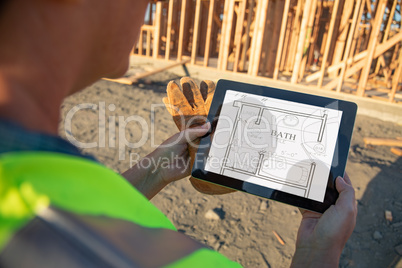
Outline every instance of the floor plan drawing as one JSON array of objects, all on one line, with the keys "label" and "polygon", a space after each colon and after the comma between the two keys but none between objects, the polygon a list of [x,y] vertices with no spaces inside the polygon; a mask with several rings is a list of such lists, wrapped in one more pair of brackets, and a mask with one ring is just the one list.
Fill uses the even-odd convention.
[{"label": "floor plan drawing", "polygon": [[206,170],[271,188],[319,201],[323,200],[327,181],[334,151],[342,112],[337,110],[296,103],[228,90],[226,94],[223,106],[213,138],[213,142],[207,159]]}]

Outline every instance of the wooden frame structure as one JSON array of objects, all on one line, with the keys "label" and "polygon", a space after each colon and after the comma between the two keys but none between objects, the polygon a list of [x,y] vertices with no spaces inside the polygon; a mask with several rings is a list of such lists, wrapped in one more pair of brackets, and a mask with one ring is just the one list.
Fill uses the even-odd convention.
[{"label": "wooden frame structure", "polygon": [[148,57],[159,58],[181,62],[185,59],[190,59],[190,63],[224,71],[247,73],[252,76],[262,76],[285,81],[305,84],[325,90],[331,90],[385,100],[391,102],[402,103],[401,85],[402,75],[402,61],[401,0],[210,0],[169,0],[150,5],[138,42],[133,50],[134,54]]}]

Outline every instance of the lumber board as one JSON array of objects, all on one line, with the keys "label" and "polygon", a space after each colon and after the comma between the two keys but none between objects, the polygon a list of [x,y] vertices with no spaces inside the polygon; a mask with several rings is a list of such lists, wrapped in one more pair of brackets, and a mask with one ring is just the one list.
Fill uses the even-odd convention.
[{"label": "lumber board", "polygon": [[[344,57],[341,57],[345,54],[344,52],[346,49],[346,44],[351,31],[352,30],[350,22],[350,18],[353,13],[353,9],[355,1],[353,0],[345,0],[339,26],[338,34],[336,38],[335,49],[334,47],[333,58],[332,63],[335,64],[343,61]],[[333,71],[332,75],[336,75],[338,73]]]},{"label": "lumber board", "polygon": [[166,66],[149,71],[141,73],[136,74],[128,77],[124,77],[116,79],[103,78],[103,80],[105,80],[119,83],[124,84],[131,85],[139,80],[154,74],[162,72],[169,69],[180,65],[184,65],[190,62],[190,59],[186,59],[179,62],[173,62],[173,63]]},{"label": "lumber board", "polygon": [[402,140],[398,139],[385,138],[381,138],[365,137],[363,139],[365,146],[370,145],[374,145],[391,146],[402,147]]},{"label": "lumber board", "polygon": [[289,12],[290,0],[286,0],[282,18],[282,22],[281,27],[280,34],[275,62],[275,66],[273,78],[275,80],[279,79],[278,78],[280,63],[284,44],[284,40],[286,31],[287,21]]},{"label": "lumber board", "polygon": [[381,28],[381,26],[386,5],[386,0],[380,0],[379,4],[374,21],[374,27],[373,25],[372,35],[370,35],[370,39],[368,47],[368,56],[365,60],[364,58],[365,64],[365,65],[362,71],[359,81],[359,85],[357,91],[357,95],[359,96],[363,96],[364,94],[367,83],[368,77],[370,72],[372,60],[374,59],[374,55],[376,46],[377,46],[378,38]]},{"label": "lumber board", "polygon": [[143,29],[141,29],[140,32],[138,47],[138,55],[142,55],[143,51]]},{"label": "lumber board", "polygon": [[[387,24],[382,38],[382,42],[384,42],[388,40],[389,35],[391,27],[393,20],[394,15],[398,1],[396,0],[394,0],[390,11],[387,20]],[[377,75],[380,69],[380,65],[385,66],[385,64],[381,64],[379,60],[376,64],[375,72]],[[381,56],[382,62],[385,63],[385,60],[382,54]]]},{"label": "lumber board", "polygon": [[196,6],[195,15],[193,32],[192,47],[191,60],[191,64],[195,64],[195,62],[197,54],[198,47],[199,29],[200,16],[201,6],[201,0],[197,0],[196,2]]},{"label": "lumber board", "polygon": [[233,72],[237,72],[240,59],[241,48],[242,40],[242,36],[244,20],[245,13],[247,2],[247,0],[242,0],[239,5],[239,11],[236,24],[235,43],[235,59],[233,67]]},{"label": "lumber board", "polygon": [[227,19],[228,21],[228,16],[229,2],[232,0],[226,0],[224,3],[224,8],[222,21],[222,25],[220,37],[219,51],[218,58],[218,70],[222,70],[223,61],[222,60],[224,52],[225,42],[225,35],[228,30],[229,30],[228,27]]},{"label": "lumber board", "polygon": [[215,5],[215,0],[210,0],[209,7],[208,16],[207,31],[206,36],[206,40],[204,56],[204,67],[207,67],[209,62],[209,58],[211,45],[211,36],[213,24],[214,9]]},{"label": "lumber board", "polygon": [[165,60],[169,60],[170,56],[170,46],[171,40],[172,24],[173,16],[174,0],[169,0],[168,12],[168,16],[167,21],[168,19],[167,27],[167,31],[166,35],[167,35],[166,43]]},{"label": "lumber board", "polygon": [[185,23],[186,15],[186,6],[187,0],[182,0],[181,7],[180,23],[179,34],[179,39],[177,57],[177,61],[181,61],[182,59],[183,50],[184,32]]},{"label": "lumber board", "polygon": [[257,15],[256,22],[254,30],[253,39],[251,48],[250,63],[248,71],[248,75],[257,76],[258,74],[261,56],[262,47],[266,18],[268,5],[268,1],[259,0],[257,8]]},{"label": "lumber board", "polygon": [[389,149],[391,150],[390,151],[396,155],[401,156],[402,156],[402,148],[393,147]]},{"label": "lumber board", "polygon": [[314,22],[317,5],[317,0],[313,0],[313,1],[309,17],[309,21],[307,27],[307,31],[305,43],[304,47],[303,52],[302,60],[299,75],[299,80],[303,79],[305,72],[306,67],[309,53],[308,53],[311,48],[310,44],[313,32]]},{"label": "lumber board", "polygon": [[[375,58],[376,58],[392,47],[398,44],[402,39],[402,32],[399,32],[399,33],[395,35],[386,42],[377,46],[375,50],[374,57]],[[347,59],[347,65],[349,65],[355,62],[354,68],[354,72],[348,76],[347,74],[345,78],[345,79],[349,77],[362,68],[363,68],[364,64],[361,63],[361,60],[368,56],[368,50],[365,50],[356,55],[352,58]],[[306,77],[306,82],[311,82],[315,80],[319,77],[320,73],[320,71],[317,72],[312,74]],[[330,72],[337,70],[342,67],[342,63],[339,63],[328,67],[327,71]]]},{"label": "lumber board", "polygon": [[296,52],[300,29],[300,15],[302,11],[303,4],[302,0],[298,1],[297,0],[296,13],[293,20],[293,22],[292,29],[290,33],[290,39],[289,50],[286,56],[286,66],[284,70],[289,71],[293,68],[294,64],[295,54]]},{"label": "lumber board", "polygon": [[320,75],[317,86],[320,88],[322,87],[325,71],[328,58],[330,50],[333,33],[336,20],[336,17],[338,10],[340,0],[335,0],[332,11],[329,29],[328,32],[327,40],[325,46],[324,54],[321,66]]},{"label": "lumber board", "polygon": [[292,72],[291,83],[294,84],[298,82],[299,73],[300,69],[301,62],[303,55],[304,48],[309,17],[312,5],[313,0],[306,0],[304,7],[303,15],[302,18],[301,27],[299,35],[297,47],[295,60],[293,70]]},{"label": "lumber board", "polygon": [[153,58],[156,59],[157,59],[159,55],[160,41],[160,28],[162,12],[162,4],[161,2],[157,2],[156,5],[156,9],[154,21],[154,32],[153,39],[154,37],[153,48]]},{"label": "lumber board", "polygon": [[149,57],[151,56],[151,31],[149,30],[147,30],[146,48],[146,56]]},{"label": "lumber board", "polygon": [[225,30],[225,32],[222,32],[223,44],[223,54],[221,59],[222,63],[221,64],[220,69],[224,71],[227,70],[228,59],[229,55],[231,37],[234,13],[235,0],[226,0],[230,2],[229,3],[227,13],[224,15],[227,16]]},{"label": "lumber board", "polygon": [[399,52],[398,62],[399,64],[396,71],[395,72],[395,76],[392,82],[392,88],[389,97],[389,102],[393,102],[398,88],[402,73],[402,51]]},{"label": "lumber board", "polygon": [[342,66],[340,75],[339,76],[339,82],[336,91],[340,92],[343,85],[343,81],[345,77],[347,64],[346,66],[346,64],[349,57],[351,47],[357,24],[357,23],[359,19],[358,15],[360,14],[361,6],[361,0],[357,0],[356,4],[355,5],[355,11],[354,9],[352,23],[350,27],[350,31],[347,40],[345,47],[346,46],[342,62]]},{"label": "lumber board", "polygon": [[244,71],[246,61],[247,53],[249,47],[250,37],[250,30],[252,21],[252,17],[255,1],[256,0],[251,0],[249,6],[249,13],[247,19],[247,23],[245,33],[246,38],[242,51],[241,60],[239,64],[239,70]]}]

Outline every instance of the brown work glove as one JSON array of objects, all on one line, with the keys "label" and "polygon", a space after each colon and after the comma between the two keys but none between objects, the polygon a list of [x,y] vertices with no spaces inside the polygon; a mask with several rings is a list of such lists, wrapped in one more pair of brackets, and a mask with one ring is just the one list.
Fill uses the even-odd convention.
[{"label": "brown work glove", "polygon": [[[206,80],[202,81],[199,88],[195,82],[190,77],[184,77],[180,79],[181,88],[173,81],[169,82],[167,89],[167,96],[162,99],[168,111],[172,116],[175,123],[179,130],[181,131],[189,127],[193,127],[205,124],[215,90],[215,85],[212,81]],[[219,194],[226,194],[234,191],[234,190],[224,187],[191,177],[190,176],[190,181],[195,189],[202,193],[214,195]],[[191,166],[193,166],[197,148],[189,144],[188,148],[191,161]]]}]

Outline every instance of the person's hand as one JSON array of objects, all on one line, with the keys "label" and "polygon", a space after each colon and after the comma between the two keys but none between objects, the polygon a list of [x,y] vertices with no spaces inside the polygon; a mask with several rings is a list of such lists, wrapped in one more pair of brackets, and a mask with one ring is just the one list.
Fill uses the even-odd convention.
[{"label": "person's hand", "polygon": [[154,151],[142,159],[131,168],[122,174],[129,182],[149,199],[150,199],[169,183],[183,178],[190,175],[192,166],[188,151],[189,144],[195,143],[201,137],[207,133],[210,128],[210,123],[205,124],[197,127],[186,129],[174,135],[163,143]]},{"label": "person's hand", "polygon": [[355,197],[355,193],[349,178],[346,173],[344,178],[338,177],[336,180],[336,187],[339,194],[336,204],[332,206],[322,214],[304,210],[301,210],[302,216],[302,220],[298,232],[296,244],[296,248],[291,267],[338,267],[341,253],[356,224],[357,208]]},{"label": "person's hand", "polygon": [[[184,130],[205,123],[212,101],[215,90],[215,85],[212,81],[206,80],[202,81],[199,88],[194,80],[188,77],[184,77],[180,79],[181,88],[173,81],[169,82],[167,89],[167,97],[163,98],[163,101],[169,113],[171,114],[174,121],[179,130]],[[214,195],[219,194],[224,194],[236,191],[235,190],[221,186],[191,177],[190,176],[190,181],[194,188],[200,192],[206,194],[210,194]],[[193,165],[197,151],[197,143],[189,145],[188,149],[191,160],[191,166]]]},{"label": "person's hand", "polygon": [[155,175],[159,176],[162,181],[167,184],[177,180],[181,179],[190,175],[192,167],[192,161],[191,161],[188,148],[192,145],[198,144],[199,138],[205,135],[211,127],[210,123],[206,123],[200,126],[186,129],[174,135],[164,142],[153,152],[148,156],[158,160],[160,164],[155,168],[154,173]]}]

